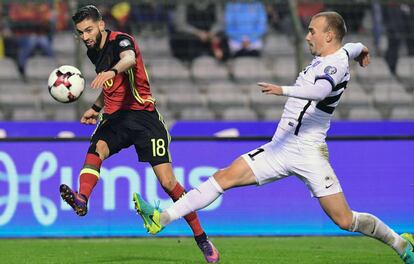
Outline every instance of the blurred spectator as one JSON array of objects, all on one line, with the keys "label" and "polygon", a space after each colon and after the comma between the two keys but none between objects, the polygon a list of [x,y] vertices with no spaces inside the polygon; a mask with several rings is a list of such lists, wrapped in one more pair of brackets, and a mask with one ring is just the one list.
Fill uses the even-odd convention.
[{"label": "blurred spectator", "polygon": [[1,3],[0,4],[0,58],[9,57],[11,58],[17,62],[17,53],[16,44],[11,32],[10,29],[8,22],[6,18],[7,12],[7,6]]},{"label": "blurred spectator", "polygon": [[131,17],[133,18],[137,31],[150,30],[153,34],[155,30],[156,31],[162,31],[162,29],[165,29],[165,26],[168,22],[168,10],[173,9],[173,6],[166,1],[157,1],[145,0],[138,3],[133,4]]},{"label": "blurred spectator", "polygon": [[267,30],[267,17],[264,5],[260,2],[228,2],[225,7],[225,23],[226,33],[229,39],[230,50],[233,57],[244,56],[259,56],[263,46],[263,41],[262,39]]},{"label": "blurred spectator", "polygon": [[410,56],[414,56],[414,4],[409,2],[403,3],[397,3],[394,1],[390,1],[390,3],[383,5],[383,16],[386,28],[386,32],[388,41],[388,45],[387,50],[385,55],[385,59],[392,74],[396,76],[396,70],[398,61],[400,46],[402,42],[406,42],[407,51]]},{"label": "blurred spectator", "polygon": [[197,2],[186,4],[181,3],[176,7],[176,11],[174,15],[174,20],[173,27],[171,31],[170,44],[173,55],[182,61],[190,63],[196,58],[204,54],[213,55],[218,61],[225,61],[228,57],[228,49],[227,42],[222,32],[223,28],[223,14],[221,5],[212,1],[197,1]]},{"label": "blurred spectator", "polygon": [[26,80],[26,64],[29,58],[33,54],[35,50],[40,49],[44,55],[51,57],[53,56],[52,42],[52,12],[51,7],[48,3],[33,1],[23,2],[11,3],[9,9],[9,17],[10,27],[14,38],[16,39],[18,47],[18,54],[17,61],[18,69],[24,82]]},{"label": "blurred spectator", "polygon": [[269,27],[279,32],[288,34],[291,32],[292,26],[288,24],[290,24],[291,23],[288,5],[286,2],[278,2],[277,4],[271,3],[266,3],[266,7],[267,19]]},{"label": "blurred spectator", "polygon": [[104,3],[98,5],[98,8],[101,12],[102,16],[107,28],[114,31],[120,31],[124,32],[128,34],[132,34],[131,19],[131,5],[127,2],[120,2],[112,6]]},{"label": "blurred spectator", "polygon": [[343,18],[346,23],[347,28],[348,32],[359,32],[364,31],[362,24],[366,12],[370,7],[370,1],[366,1],[354,0],[349,0],[345,1],[329,1],[326,5],[326,9],[335,11],[339,13]]},{"label": "blurred spectator", "polygon": [[325,6],[323,1],[319,0],[302,0],[298,5],[298,14],[300,18],[303,27],[307,29],[308,26],[313,16],[318,13],[324,10]]}]

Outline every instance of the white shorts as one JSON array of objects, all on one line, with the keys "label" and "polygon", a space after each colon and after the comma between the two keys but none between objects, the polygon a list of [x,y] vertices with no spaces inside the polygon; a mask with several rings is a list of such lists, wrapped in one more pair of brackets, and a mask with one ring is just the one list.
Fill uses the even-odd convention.
[{"label": "white shorts", "polygon": [[321,197],[342,192],[341,186],[329,162],[327,146],[325,142],[314,142],[306,141],[292,134],[286,133],[287,134],[277,136],[270,142],[254,150],[243,155],[242,156],[251,168],[256,178],[257,184],[261,185],[284,178],[291,175],[295,175],[305,183],[310,191],[312,196],[317,197]]}]

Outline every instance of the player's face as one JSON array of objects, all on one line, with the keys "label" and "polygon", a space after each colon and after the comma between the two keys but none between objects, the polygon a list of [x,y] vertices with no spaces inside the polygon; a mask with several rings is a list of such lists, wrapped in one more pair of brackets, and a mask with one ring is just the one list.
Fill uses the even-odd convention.
[{"label": "player's face", "polygon": [[87,47],[88,48],[99,48],[101,43],[102,37],[102,33],[101,33],[104,29],[104,24],[102,20],[100,21],[94,21],[90,19],[86,19],[76,24],[76,29],[79,36],[83,41]]},{"label": "player's face", "polygon": [[327,37],[328,32],[326,30],[327,27],[326,22],[324,17],[317,17],[313,19],[312,19],[309,25],[308,29],[308,33],[306,36],[306,40],[309,46],[310,51],[312,55],[316,56],[320,56],[323,50]]}]

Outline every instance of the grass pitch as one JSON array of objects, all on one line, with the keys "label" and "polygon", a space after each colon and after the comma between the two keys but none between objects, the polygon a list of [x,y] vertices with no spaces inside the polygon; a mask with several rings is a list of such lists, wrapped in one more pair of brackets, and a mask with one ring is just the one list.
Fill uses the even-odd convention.
[{"label": "grass pitch", "polygon": [[[152,237],[150,238],[108,238],[86,239],[4,239],[0,240],[0,263],[14,264],[12,263],[34,263],[78,263],[123,263],[164,264],[173,263],[182,264],[205,263],[202,255],[192,238],[162,238]],[[212,240],[221,253],[221,263],[252,264],[264,264],[268,263],[289,264],[295,263],[308,264],[325,264],[329,263],[364,264],[372,263],[383,264],[401,263],[396,253],[385,245],[372,239],[361,237],[213,237]]]}]

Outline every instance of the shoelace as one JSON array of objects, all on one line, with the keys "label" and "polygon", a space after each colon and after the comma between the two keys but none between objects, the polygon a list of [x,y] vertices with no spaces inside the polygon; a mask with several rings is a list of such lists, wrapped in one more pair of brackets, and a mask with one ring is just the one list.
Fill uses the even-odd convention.
[{"label": "shoelace", "polygon": [[155,200],[154,203],[154,208],[159,211],[161,212],[162,210],[160,207],[160,200]]}]

